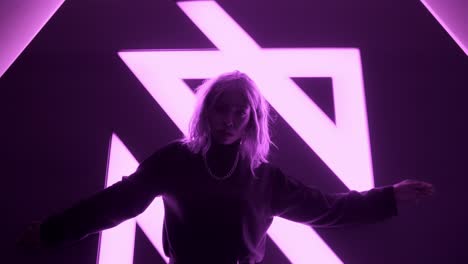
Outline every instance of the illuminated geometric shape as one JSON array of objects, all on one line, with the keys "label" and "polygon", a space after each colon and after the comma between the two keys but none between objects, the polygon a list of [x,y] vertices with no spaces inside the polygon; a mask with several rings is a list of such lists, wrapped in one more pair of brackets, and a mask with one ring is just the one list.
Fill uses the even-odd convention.
[{"label": "illuminated geometric shape", "polygon": [[273,223],[269,229],[268,234],[275,243],[280,246],[281,250],[292,264],[308,264],[312,263],[333,264],[343,263],[323,240],[323,239],[308,226],[289,221],[279,217],[275,217]]},{"label": "illuminated geometric shape", "polygon": [[[183,80],[188,79],[207,79],[226,71],[240,70],[248,74],[258,85],[263,95],[304,141],[346,185],[355,190],[366,190],[373,187],[373,178],[360,56],[358,48],[341,48],[263,49],[214,1],[177,2],[184,12],[213,43],[220,50],[190,50],[122,51],[118,54],[155,100],[183,133],[187,134],[190,117],[195,106],[195,97],[192,91]],[[342,263],[338,258],[317,235],[314,230],[283,219],[275,219],[268,232],[278,246],[288,258],[296,263],[310,263],[316,261],[323,263]],[[328,77],[332,78],[336,119],[335,123],[292,81],[290,77]],[[290,247],[291,239],[298,245],[310,245],[303,248],[294,250]]]},{"label": "illuminated geometric shape", "polygon": [[468,54],[468,1],[452,0],[420,0],[423,4],[436,19],[456,43],[464,52],[467,56]]},{"label": "illuminated geometric shape", "polygon": [[[133,257],[135,241],[135,231],[137,223],[166,262],[168,262],[168,258],[164,255],[162,243],[162,230],[164,214],[163,203],[161,197],[157,197],[143,213],[134,218],[125,221],[113,228],[102,231],[100,237],[97,264],[133,264]],[[124,175],[131,175],[138,168],[138,163],[133,156],[118,137],[113,134],[110,142],[108,167],[105,187],[108,187],[120,181]]]},{"label": "illuminated geometric shape", "polygon": [[[147,51],[122,51],[118,54],[135,75],[182,132],[186,132],[195,101],[192,90],[181,80],[186,79],[203,79],[215,76],[222,72],[238,69],[247,73],[258,85],[264,96],[305,142],[346,185],[355,190],[366,190],[373,187],[373,177],[361,65],[359,50],[354,48],[308,48],[262,49],[252,40],[248,34],[229,17],[215,1],[194,1],[177,3],[181,8],[204,34],[215,44],[219,51],[195,51],[189,50],[179,51],[167,50]],[[336,118],[336,124],[332,122],[314,102],[292,81],[290,77],[328,77],[332,78]]]},{"label": "illuminated geometric shape", "polygon": [[313,101],[317,104],[324,113],[328,116],[331,121],[335,122],[335,117],[333,97],[333,88],[332,79],[326,77],[316,78],[318,77],[310,78],[299,78],[295,77],[291,78],[307,95]]},{"label": "illuminated geometric shape", "polygon": [[65,0],[22,0],[20,1],[0,1],[0,77],[2,76],[42,28],[58,9]]},{"label": "illuminated geometric shape", "polygon": [[[155,52],[120,52],[119,54],[132,71],[182,132],[187,135],[188,122],[195,105],[195,97],[190,88],[184,83],[183,79],[207,78],[215,75],[220,72],[235,69],[227,62],[222,60],[222,56],[216,51],[209,52],[197,51],[165,52],[161,51]],[[269,233],[273,233],[272,238],[281,249],[287,248],[290,240],[282,238],[281,234],[292,236],[297,244],[312,245],[321,240],[312,229],[308,228],[283,229],[274,224],[269,228]],[[340,263],[331,251],[322,249],[314,250],[310,248],[301,255],[302,262],[307,263],[321,259],[335,259],[325,263]],[[319,108],[313,110],[319,112],[322,124],[314,126],[314,130],[320,130],[324,124],[330,124],[328,133],[339,134],[335,127],[328,118]],[[285,105],[286,113],[276,105],[272,103],[278,111],[293,128],[290,117],[296,113],[290,113],[292,106]],[[254,78],[252,72],[247,69],[242,70],[248,74],[261,86],[264,83],[271,86],[264,87],[276,87],[269,81]],[[279,61],[282,57],[282,52],[293,54],[292,50],[277,50],[279,54],[270,49],[268,53],[272,58],[278,56]],[[353,51],[345,50],[338,54],[330,49],[329,57],[333,55],[339,57],[347,53],[352,55]],[[290,57],[291,60],[299,59],[306,53],[315,50],[303,50],[294,56]],[[305,95],[299,93],[299,98],[306,99],[302,106],[307,108],[310,102]],[[294,259],[298,258],[297,254],[284,251],[285,255]],[[302,114],[298,118],[310,117],[312,112],[298,112]],[[175,62],[176,58],[183,59],[183,63],[176,65],[169,65]],[[200,58],[203,58],[203,62],[212,66],[206,67],[200,67]],[[288,88],[290,79],[286,78],[281,82],[285,83],[284,87]],[[188,70],[191,74],[186,74],[185,67],[197,67]],[[332,147],[339,149],[338,143],[334,143]],[[311,138],[301,136],[306,142]],[[277,95],[277,100],[281,99],[282,95]],[[304,130],[304,126],[298,125],[300,129]],[[319,52],[329,53],[325,49]],[[305,126],[305,130],[313,128]],[[313,56],[313,52],[306,57]],[[290,223],[294,225],[301,225],[296,223]],[[358,144],[358,148],[364,146]],[[355,155],[360,154],[356,150]],[[172,72],[177,71],[179,75]]]},{"label": "illuminated geometric shape", "polygon": [[[257,59],[243,63],[232,61],[230,56],[225,56],[222,51],[134,51],[118,52],[121,58],[180,130],[186,135],[190,117],[195,105],[195,98],[193,92],[182,79],[209,78],[222,72],[237,69],[247,73],[258,85],[263,95],[304,141],[347,186],[356,190],[365,190],[373,187],[373,178],[365,106],[359,51],[351,48],[335,49],[311,49],[262,49],[256,54]],[[288,76],[301,77],[331,77],[333,81],[333,90],[336,118],[336,124],[312,101],[308,97]],[[275,69],[271,69],[269,65],[275,65]]]}]

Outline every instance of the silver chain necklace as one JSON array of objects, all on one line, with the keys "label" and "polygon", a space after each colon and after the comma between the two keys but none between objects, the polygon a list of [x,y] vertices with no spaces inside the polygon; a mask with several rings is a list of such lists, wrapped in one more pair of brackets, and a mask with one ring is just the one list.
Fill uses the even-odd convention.
[{"label": "silver chain necklace", "polygon": [[230,170],[225,176],[221,177],[216,176],[211,170],[208,165],[207,159],[206,155],[203,155],[204,163],[206,168],[208,172],[211,177],[217,180],[224,180],[230,177],[234,171],[238,163],[239,157],[239,151],[237,151],[236,158],[234,162],[233,166]]}]

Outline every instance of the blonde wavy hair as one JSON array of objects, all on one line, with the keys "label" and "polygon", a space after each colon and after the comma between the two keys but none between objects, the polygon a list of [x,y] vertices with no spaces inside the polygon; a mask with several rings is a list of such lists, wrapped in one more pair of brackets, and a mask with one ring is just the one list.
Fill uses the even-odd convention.
[{"label": "blonde wavy hair", "polygon": [[216,77],[206,80],[195,89],[196,97],[196,105],[189,124],[189,131],[188,135],[180,140],[193,153],[206,155],[211,145],[211,130],[208,119],[208,111],[211,111],[217,100],[223,92],[225,87],[234,87],[240,89],[247,99],[251,111],[245,134],[241,139],[240,152],[241,157],[249,162],[251,174],[255,177],[254,169],[258,167],[263,163],[269,163],[268,156],[271,144],[278,148],[271,140],[270,129],[269,130],[270,121],[275,121],[271,118],[270,111],[270,106],[263,96],[254,82],[244,73],[237,71],[222,74]]}]

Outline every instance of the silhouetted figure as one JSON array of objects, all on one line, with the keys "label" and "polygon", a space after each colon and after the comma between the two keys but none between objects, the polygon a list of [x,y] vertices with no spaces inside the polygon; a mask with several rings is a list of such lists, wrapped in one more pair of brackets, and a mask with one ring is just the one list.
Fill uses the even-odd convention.
[{"label": "silhouetted figure", "polygon": [[165,212],[163,242],[165,254],[176,264],[212,263],[221,264],[260,262],[264,256],[266,233],[275,216],[317,227],[339,226],[358,223],[373,223],[397,215],[397,202],[416,201],[432,194],[432,185],[424,182],[408,180],[389,186],[372,189],[366,192],[351,191],[347,193],[327,194],[284,175],[281,170],[268,162],[267,157],[271,143],[269,129],[269,106],[254,83],[246,74],[234,71],[206,81],[196,89],[197,103],[186,138],[169,143],[142,162],[134,173],[115,184],[82,201],[70,208],[39,223],[33,223],[18,241],[21,246],[32,248],[54,247],[82,239],[88,235],[114,226],[143,212],[158,195],[163,197]]}]

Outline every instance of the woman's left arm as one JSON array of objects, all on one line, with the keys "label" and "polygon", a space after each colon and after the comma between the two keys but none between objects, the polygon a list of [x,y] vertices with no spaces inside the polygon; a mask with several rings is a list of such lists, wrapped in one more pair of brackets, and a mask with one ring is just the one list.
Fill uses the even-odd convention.
[{"label": "woman's left arm", "polygon": [[375,188],[364,192],[352,191],[345,193],[324,193],[317,189],[303,184],[296,180],[286,176],[278,169],[274,178],[272,203],[273,215],[281,217],[297,222],[302,223],[316,227],[331,227],[344,226],[352,224],[372,223],[384,220],[392,216],[396,216],[398,211],[397,208],[401,202],[417,199],[421,199],[432,194],[433,190],[431,185],[427,183],[409,180],[403,181],[394,185]]}]

